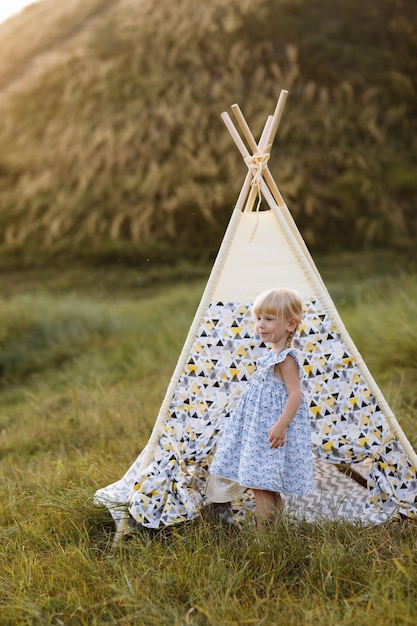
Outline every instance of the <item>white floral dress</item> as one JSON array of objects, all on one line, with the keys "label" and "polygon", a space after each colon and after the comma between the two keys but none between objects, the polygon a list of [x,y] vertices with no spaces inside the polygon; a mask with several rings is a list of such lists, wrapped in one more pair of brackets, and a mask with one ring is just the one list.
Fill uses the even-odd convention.
[{"label": "white floral dress", "polygon": [[269,431],[281,414],[288,397],[287,391],[284,383],[274,375],[274,364],[282,362],[289,354],[294,358],[301,376],[296,349],[288,348],[279,353],[272,351],[257,360],[257,367],[239,401],[235,411],[228,420],[214,456],[210,470],[212,474],[234,481],[245,487],[299,495],[310,495],[313,490],[313,469],[311,447],[311,426],[307,403],[304,397],[296,414],[288,427],[285,446],[270,449]]}]

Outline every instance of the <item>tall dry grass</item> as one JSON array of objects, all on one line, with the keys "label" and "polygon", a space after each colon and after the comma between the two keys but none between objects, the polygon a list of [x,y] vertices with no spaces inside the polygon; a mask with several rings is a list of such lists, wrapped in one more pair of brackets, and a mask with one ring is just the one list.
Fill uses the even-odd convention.
[{"label": "tall dry grass", "polygon": [[[107,511],[92,504],[94,490],[121,477],[147,441],[205,282],[171,283],[157,290],[132,283],[132,271],[119,269],[116,283],[103,272],[96,272],[94,283],[86,271],[79,275],[68,270],[39,275],[28,273],[3,278],[1,329],[15,328],[15,333],[0,334],[0,353],[27,350],[20,370],[10,371],[0,395],[0,623],[9,626],[71,625],[216,626],[243,624],[330,626],[408,626],[417,620],[416,524],[400,520],[380,526],[340,523],[295,524],[284,517],[261,539],[249,522],[239,532],[222,525],[206,511],[197,521],[158,533],[142,532],[112,552],[113,524]],[[416,367],[409,367],[412,341],[407,345],[403,336],[415,337],[413,312],[417,301],[415,276],[352,278],[363,269],[363,262],[356,268],[351,260],[344,287],[325,272],[324,276],[342,316],[372,370],[383,383],[382,389],[409,437],[417,446],[417,407],[409,402],[416,384]],[[399,330],[391,324],[386,311],[399,315],[399,302],[407,302]],[[72,343],[72,355],[57,366],[50,357]],[[400,397],[394,384],[401,373],[408,396]],[[40,356],[30,375],[24,369],[34,351]],[[73,340],[72,327],[83,328],[79,342]],[[42,319],[48,330],[33,340]],[[348,306],[342,296],[350,290],[352,297]],[[375,324],[369,324],[371,306]],[[395,362],[385,354],[396,354]],[[363,295],[373,293],[371,302]]]},{"label": "tall dry grass", "polygon": [[68,247],[96,249],[114,241],[181,243],[184,252],[198,240],[200,249],[216,249],[243,180],[245,167],[218,115],[237,100],[257,137],[282,88],[291,92],[270,163],[274,176],[308,243],[319,250],[337,246],[351,249],[371,245],[411,245],[416,233],[415,204],[417,190],[414,173],[416,108],[414,4],[398,0],[384,0],[377,10],[359,1],[338,0],[337,11],[330,0],[267,3],[181,0],[177,2],[73,0],[43,0],[21,19],[2,28],[0,74],[3,84],[0,100],[2,152],[0,156],[0,231],[4,247]]}]

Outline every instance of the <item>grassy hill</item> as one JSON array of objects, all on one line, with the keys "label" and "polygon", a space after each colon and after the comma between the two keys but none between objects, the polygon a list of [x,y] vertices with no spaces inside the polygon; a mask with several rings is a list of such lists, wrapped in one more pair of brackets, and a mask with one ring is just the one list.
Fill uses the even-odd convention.
[{"label": "grassy hill", "polygon": [[58,251],[103,259],[107,254],[146,259],[152,250],[171,261],[174,255],[209,259],[217,248],[243,180],[245,167],[218,115],[237,101],[258,136],[267,115],[272,112],[281,88],[290,91],[271,161],[271,169],[309,247],[322,251],[386,245],[415,249],[417,182],[415,171],[417,108],[417,5],[415,0],[371,0],[291,0],[247,2],[240,0],[176,0],[137,0],[42,0],[0,27],[0,248],[3,254],[13,253],[20,261],[49,258]]}]

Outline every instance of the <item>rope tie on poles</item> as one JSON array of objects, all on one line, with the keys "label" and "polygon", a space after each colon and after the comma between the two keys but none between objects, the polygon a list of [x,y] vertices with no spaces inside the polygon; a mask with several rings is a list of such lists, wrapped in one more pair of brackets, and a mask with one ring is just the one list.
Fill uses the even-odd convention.
[{"label": "rope tie on poles", "polygon": [[258,194],[258,201],[256,211],[258,211],[261,203],[262,198],[260,189],[262,176],[264,170],[266,169],[268,161],[270,157],[270,152],[257,152],[252,155],[245,157],[244,160],[248,168],[252,174],[251,186],[257,188]]},{"label": "rope tie on poles", "polygon": [[[244,160],[248,168],[252,175],[251,186],[253,188],[257,188],[258,199],[255,211],[258,214],[262,200],[261,188],[261,184],[263,173],[267,166],[268,161],[271,153],[258,151],[252,155],[244,156]],[[258,219],[257,217],[255,227],[248,242],[251,243],[257,229],[258,223]]]}]

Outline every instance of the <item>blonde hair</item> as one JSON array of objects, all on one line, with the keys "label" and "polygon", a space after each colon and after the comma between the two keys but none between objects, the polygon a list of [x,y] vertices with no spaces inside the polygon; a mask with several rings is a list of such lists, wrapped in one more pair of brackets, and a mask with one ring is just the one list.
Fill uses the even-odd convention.
[{"label": "blonde hair", "polygon": [[303,309],[303,304],[300,295],[294,290],[283,288],[274,288],[265,291],[258,295],[253,304],[253,316],[258,317],[261,313],[275,316],[288,322],[293,319],[297,324],[287,339],[287,347],[290,347],[294,336],[302,317]]}]

